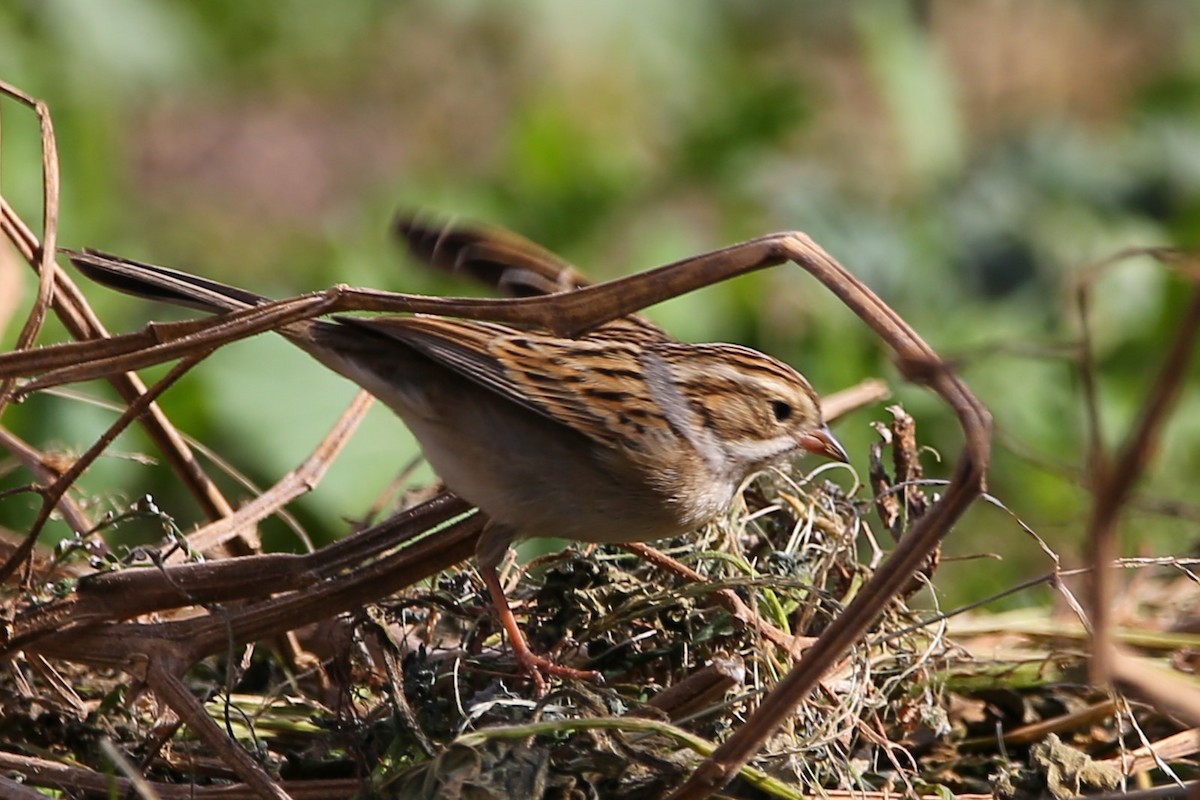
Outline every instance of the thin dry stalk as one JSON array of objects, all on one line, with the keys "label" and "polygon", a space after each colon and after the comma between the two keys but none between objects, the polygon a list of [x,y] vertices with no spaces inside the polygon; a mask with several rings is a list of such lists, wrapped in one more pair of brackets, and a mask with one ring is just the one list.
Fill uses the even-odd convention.
[{"label": "thin dry stalk", "polygon": [[[1111,604],[1115,595],[1115,565],[1119,523],[1123,508],[1129,502],[1134,486],[1149,464],[1159,438],[1180,393],[1200,334],[1200,286],[1196,286],[1157,377],[1150,389],[1138,422],[1130,432],[1111,466],[1104,449],[1095,408],[1095,388],[1090,348],[1086,347],[1081,367],[1087,391],[1090,426],[1089,444],[1093,503],[1088,525],[1088,556],[1092,570],[1088,600],[1089,620],[1093,635],[1092,678],[1098,684],[1105,684],[1115,677],[1144,695],[1159,696],[1162,686],[1154,680],[1146,682],[1146,671],[1130,668],[1134,657],[1118,652],[1113,635]],[[1082,274],[1076,293],[1086,343],[1088,327],[1088,294],[1096,278],[1135,250],[1108,260]],[[1156,249],[1150,252],[1194,280],[1196,266],[1180,254]],[[1185,717],[1193,725],[1200,724],[1200,717],[1189,714]],[[1181,708],[1190,709],[1193,702],[1176,699]],[[1194,696],[1194,690],[1181,685],[1180,690]]]},{"label": "thin dry stalk", "polygon": [[[42,162],[43,199],[42,212],[43,246],[38,247],[31,262],[38,276],[38,288],[34,305],[19,334],[15,349],[21,351],[32,346],[41,330],[55,289],[54,272],[54,259],[56,253],[60,187],[60,182],[56,142],[49,110],[45,103],[35,99],[15,88],[0,82],[0,92],[26,105],[34,111],[39,124],[43,157]],[[0,382],[0,415],[2,415],[9,398],[12,384],[10,380]]]},{"label": "thin dry stalk", "polygon": [[[45,106],[9,84],[0,80],[0,93],[35,108],[43,137],[42,159],[43,169],[43,213],[47,245],[43,245],[0,193],[0,232],[11,242],[21,256],[39,274],[39,300],[43,294],[42,286],[52,277],[53,290],[49,295],[49,304],[69,333],[77,340],[101,338],[109,335],[75,285],[54,261],[59,185],[56,150],[50,116]],[[209,519],[217,519],[231,512],[231,507],[200,467],[186,443],[155,404],[151,406],[143,424],[171,467],[195,498]],[[110,382],[128,404],[145,391],[145,385],[136,375],[124,374],[110,377]],[[10,383],[0,384],[0,410],[8,400]],[[41,314],[35,306],[33,315]]]}]

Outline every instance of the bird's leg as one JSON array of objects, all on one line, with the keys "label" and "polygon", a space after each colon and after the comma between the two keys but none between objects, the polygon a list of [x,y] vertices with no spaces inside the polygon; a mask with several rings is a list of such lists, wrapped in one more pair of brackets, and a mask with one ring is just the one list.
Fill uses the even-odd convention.
[{"label": "bird's leg", "polygon": [[514,656],[521,670],[533,680],[539,697],[545,694],[547,689],[545,675],[602,683],[604,678],[598,671],[578,669],[559,664],[548,658],[535,654],[530,648],[515,618],[501,584],[496,566],[512,540],[512,533],[499,526],[488,526],[481,535],[476,555],[480,573],[489,592],[501,623],[509,638]]}]

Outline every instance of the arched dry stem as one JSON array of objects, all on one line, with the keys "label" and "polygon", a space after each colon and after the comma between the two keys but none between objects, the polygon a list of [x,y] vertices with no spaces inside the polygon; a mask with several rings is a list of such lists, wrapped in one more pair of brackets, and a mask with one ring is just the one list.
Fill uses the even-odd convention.
[{"label": "arched dry stem", "polygon": [[[944,495],[900,542],[891,557],[746,722],[674,793],[676,798],[704,798],[729,781],[849,647],[857,642],[982,490],[990,454],[991,420],[986,409],[952,370],[893,309],[802,232],[777,233],[610,282],[538,296],[494,300],[418,296],[340,287],[203,321],[153,326],[138,334],[108,339],[74,286],[30,232],[0,198],[2,229],[44,277],[53,273],[57,291],[39,302],[66,317],[73,335],[86,341],[0,355],[0,380],[36,375],[22,392],[96,376],[112,376],[126,400],[134,404],[146,389],[124,371],[168,360],[200,358],[222,344],[277,327],[297,319],[350,311],[418,312],[541,327],[568,336],[578,335],[667,299],[755,270],[793,262],[814,276],[882,338],[909,379],[927,385],[947,402],[963,428],[964,446]],[[429,565],[469,553],[473,532],[462,527],[451,549],[448,539],[422,543],[420,567],[388,570],[387,558],[371,568],[322,583],[323,595],[296,594],[239,608],[236,619],[172,622],[136,627],[149,652],[172,648],[154,668],[169,678],[155,687],[170,694],[170,677],[189,661],[223,646],[230,636],[245,641],[295,625],[347,602],[357,603],[403,579],[416,580]],[[79,657],[81,636],[89,638],[93,655],[116,644],[109,622],[56,633],[34,624],[27,633],[45,655]],[[154,418],[159,442],[213,518],[231,513],[228,506],[191,462],[190,454],[161,418]],[[171,592],[197,565],[177,565],[177,580],[166,580],[162,592]],[[128,651],[113,651],[111,664],[128,667]],[[38,533],[34,529],[21,555],[5,567],[9,572],[18,565]],[[199,581],[187,599],[197,601],[211,584]],[[298,570],[318,569],[314,561],[296,561]],[[483,257],[485,243],[467,244]],[[290,573],[292,581],[305,580],[306,572]],[[56,181],[47,180],[47,191],[56,194]],[[437,558],[425,551],[443,548]],[[47,239],[54,225],[47,216]]]},{"label": "arched dry stem", "polygon": [[[603,284],[539,297],[496,300],[424,297],[342,287],[225,316],[208,323],[183,323],[181,327],[157,326],[115,346],[109,343],[67,345],[76,364],[45,375],[30,385],[36,387],[143,366],[251,335],[294,319],[348,311],[424,312],[543,327],[565,335],[576,335],[669,298],[758,269],[794,262],[816,277],[885,341],[908,376],[937,392],[957,415],[966,441],[947,492],[896,549],[888,563],[737,732],[711,758],[676,795],[681,798],[702,797],[727,782],[757,750],[828,669],[865,631],[982,490],[990,451],[991,416],[969,389],[901,317],[833,258],[802,233],[790,232],[770,235]],[[42,366],[25,354],[0,357],[0,377]],[[54,348],[46,348],[43,358],[64,361]]]}]

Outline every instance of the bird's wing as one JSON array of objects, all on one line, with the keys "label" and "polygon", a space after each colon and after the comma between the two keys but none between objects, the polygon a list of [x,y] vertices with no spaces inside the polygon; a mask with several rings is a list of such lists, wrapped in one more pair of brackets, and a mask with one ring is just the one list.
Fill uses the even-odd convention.
[{"label": "bird's wing", "polygon": [[642,348],[636,341],[602,338],[567,339],[519,331],[499,325],[425,316],[338,319],[342,322],[359,326],[403,342],[433,360],[509,400],[576,431],[605,446],[638,449],[654,416],[661,416],[647,389],[640,360]]}]

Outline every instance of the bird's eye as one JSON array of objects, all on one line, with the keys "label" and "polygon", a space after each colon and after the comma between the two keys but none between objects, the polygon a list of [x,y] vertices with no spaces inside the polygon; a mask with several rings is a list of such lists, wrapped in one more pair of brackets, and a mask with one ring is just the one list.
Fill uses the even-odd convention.
[{"label": "bird's eye", "polygon": [[790,418],[793,412],[792,406],[787,402],[779,400],[772,401],[772,411],[777,422],[783,422]]}]

